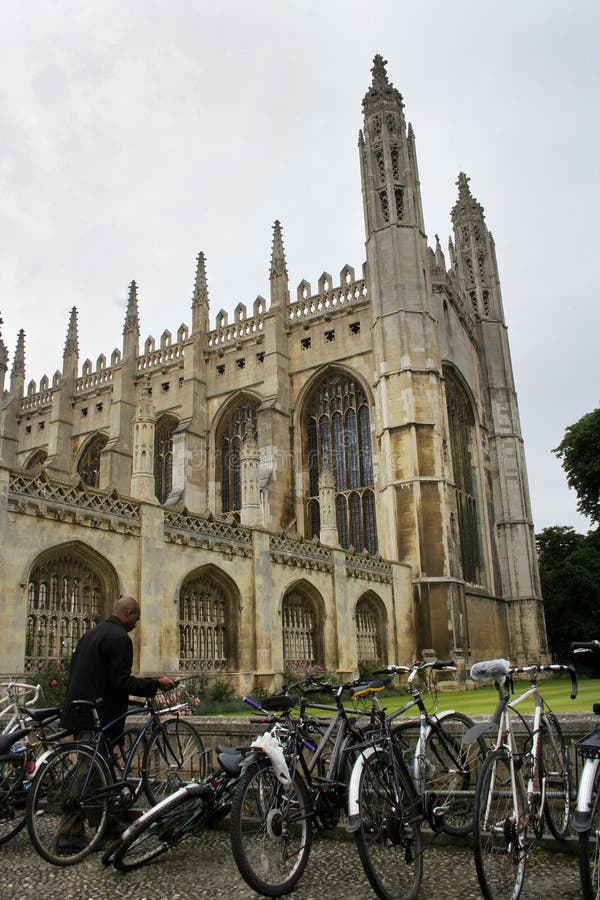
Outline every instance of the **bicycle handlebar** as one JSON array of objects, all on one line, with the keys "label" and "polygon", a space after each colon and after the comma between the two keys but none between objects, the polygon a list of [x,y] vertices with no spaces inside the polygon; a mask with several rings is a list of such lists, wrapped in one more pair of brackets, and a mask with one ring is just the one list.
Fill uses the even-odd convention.
[{"label": "bicycle handlebar", "polygon": [[439,671],[445,670],[448,671],[456,671],[457,667],[452,660],[444,660],[436,659],[432,661],[426,661],[416,660],[413,664],[409,666],[390,664],[386,666],[371,670],[373,675],[382,674],[407,674],[424,670],[430,668]]},{"label": "bicycle handlebar", "polygon": [[551,664],[534,664],[532,665],[511,667],[509,671],[509,675],[518,674],[528,674],[533,677],[539,672],[543,672],[548,671],[552,672],[565,671],[569,673],[571,681],[571,690],[570,699],[576,699],[578,688],[576,671],[573,665]]},{"label": "bicycle handlebar", "polygon": [[600,640],[593,640],[588,642],[571,642],[570,646],[573,653],[594,652],[600,652]]}]

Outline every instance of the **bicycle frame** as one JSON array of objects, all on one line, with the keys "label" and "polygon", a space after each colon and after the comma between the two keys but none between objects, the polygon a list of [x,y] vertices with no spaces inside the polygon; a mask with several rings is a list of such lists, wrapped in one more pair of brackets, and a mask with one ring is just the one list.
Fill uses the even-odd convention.
[{"label": "bicycle frame", "polygon": [[[512,797],[515,808],[533,824],[535,832],[542,821],[547,800],[545,776],[542,772],[541,784],[537,782],[540,768],[542,719],[546,706],[537,683],[537,673],[545,671],[569,671],[572,686],[571,699],[575,698],[577,691],[576,677],[572,667],[560,665],[534,665],[528,666],[507,668],[504,674],[494,676],[494,680],[499,693],[498,703],[490,723],[475,727],[472,731],[481,733],[496,725],[496,738],[491,750],[505,750],[508,756],[510,769]],[[531,741],[531,748],[525,752],[519,751],[511,720],[511,712],[515,712],[524,723],[524,718],[517,708],[532,698],[534,702],[534,710],[531,730],[527,725]],[[527,674],[530,679],[530,686],[515,698],[510,699],[509,687],[515,674]],[[522,810],[521,795],[517,784],[520,779],[525,788],[527,810]],[[516,760],[521,756],[528,764],[517,769]]]},{"label": "bicycle frame", "polygon": [[[92,738],[87,745],[92,753],[88,770],[83,786],[83,791],[87,790],[89,778],[97,758],[108,767],[112,777],[112,784],[108,786],[109,792],[117,794],[117,798],[127,802],[134,800],[140,790],[140,785],[135,785],[130,782],[129,777],[134,759],[148,732],[157,728],[163,729],[160,719],[165,715],[175,713],[185,708],[185,704],[180,704],[156,711],[151,701],[144,705],[130,707],[127,711],[110,722],[101,727],[97,709],[93,705],[90,710],[93,726]],[[129,716],[137,714],[148,709],[148,715],[131,746],[124,764],[122,773],[117,777],[114,764],[112,746],[106,736],[110,728],[117,724],[125,721]],[[163,730],[166,742],[176,762],[180,765],[180,761],[169,744],[167,732]],[[86,744],[86,740],[80,743]],[[82,701],[73,701],[77,703]]]},{"label": "bicycle frame", "polygon": [[[24,726],[27,717],[26,708],[34,705],[38,700],[41,690],[41,684],[34,685],[11,681],[0,683],[0,688],[4,689],[6,695],[0,699],[0,725],[2,725],[2,734],[9,733],[20,727]],[[33,691],[33,696],[23,704],[19,704],[15,691],[22,691],[25,695],[29,692]]]}]

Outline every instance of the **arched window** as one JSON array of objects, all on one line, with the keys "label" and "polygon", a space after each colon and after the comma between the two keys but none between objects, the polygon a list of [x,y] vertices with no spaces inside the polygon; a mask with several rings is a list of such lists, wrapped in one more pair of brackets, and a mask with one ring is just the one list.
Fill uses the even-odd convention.
[{"label": "arched window", "polygon": [[35,451],[28,461],[24,468],[26,471],[31,472],[41,467],[47,458],[47,454],[45,450],[40,449],[40,450]]},{"label": "arched window", "polygon": [[56,556],[39,563],[32,569],[28,583],[26,648],[25,653],[25,671],[32,672],[45,668],[49,659],[70,659],[80,636],[107,616],[109,600],[103,579],[83,560],[71,553]]},{"label": "arched window", "polygon": [[218,431],[216,448],[217,470],[217,480],[220,484],[221,494],[221,512],[226,513],[239,513],[242,505],[241,492],[241,463],[240,456],[244,437],[249,429],[255,437],[257,433],[257,425],[256,416],[259,403],[251,399],[244,399],[231,410],[222,423]]},{"label": "arched window", "polygon": [[231,664],[230,636],[228,617],[228,601],[225,592],[213,579],[206,575],[197,575],[185,581],[180,591],[179,608],[179,670],[186,671],[218,672],[226,670]]},{"label": "arched window", "polygon": [[172,490],[173,482],[173,436],[178,424],[176,420],[169,416],[163,416],[158,421],[155,428],[154,464],[155,486],[155,495],[160,503],[165,503]]},{"label": "arched window", "polygon": [[105,435],[100,434],[92,438],[86,447],[79,460],[77,471],[83,483],[88,486],[95,488],[99,487],[100,467],[100,455],[107,443],[108,439]]},{"label": "arched window", "polygon": [[381,615],[374,601],[368,597],[362,597],[356,607],[355,621],[356,625],[357,659],[358,664],[367,667],[374,667],[384,662],[385,647],[384,636],[384,628]]},{"label": "arched window", "polygon": [[462,385],[451,370],[445,370],[446,396],[450,436],[450,444],[454,477],[460,546],[463,576],[468,583],[483,584],[483,574],[478,505],[476,491],[475,464],[475,422],[471,403]]},{"label": "arched window", "polygon": [[282,611],[283,661],[285,670],[294,670],[323,664],[322,640],[320,619],[316,605],[312,599],[302,591],[296,589],[289,592],[283,599]]},{"label": "arched window", "polygon": [[306,499],[306,531],[309,538],[318,535],[319,519],[318,511],[319,475],[324,466],[330,467],[333,473],[336,491],[336,514],[339,542],[344,549],[353,546],[358,552],[366,548],[371,555],[378,550],[369,406],[364,392],[356,381],[339,373],[333,373],[321,380],[314,389],[308,401],[304,421],[303,439],[306,469],[308,477],[308,495]]}]

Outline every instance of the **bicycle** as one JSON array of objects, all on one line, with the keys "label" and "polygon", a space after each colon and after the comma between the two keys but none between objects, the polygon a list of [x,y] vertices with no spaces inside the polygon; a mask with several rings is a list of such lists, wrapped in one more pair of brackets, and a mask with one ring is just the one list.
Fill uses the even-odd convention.
[{"label": "bicycle", "polygon": [[11,681],[0,684],[5,693],[0,701],[3,730],[0,741],[0,844],[6,843],[24,827],[26,822],[26,800],[36,768],[50,747],[68,734],[65,730],[55,730],[60,711],[56,707],[40,709],[31,706],[39,697],[41,686]]},{"label": "bicycle", "polygon": [[[471,669],[471,677],[477,681],[493,678],[499,694],[498,704],[491,721],[475,726],[466,739],[473,739],[493,728],[496,732],[495,744],[483,763],[475,792],[473,837],[476,869],[481,891],[486,900],[517,900],[522,891],[528,854],[536,840],[542,835],[545,821],[556,840],[564,839],[569,829],[571,800],[571,768],[568,753],[559,723],[541,696],[537,682],[538,674],[546,672],[568,672],[571,679],[571,699],[575,699],[577,692],[577,679],[573,666],[555,665],[531,665],[512,667],[508,661],[501,659],[476,663]],[[526,674],[531,685],[511,700],[508,685],[514,690],[513,675]],[[523,747],[518,748],[511,716],[514,711],[527,730]],[[516,707],[531,699],[535,702],[531,728]]]},{"label": "bicycle", "polygon": [[[466,834],[472,829],[472,805],[477,775],[485,754],[485,746],[481,738],[466,746],[461,738],[474,724],[469,718],[452,710],[429,714],[415,678],[426,671],[451,671],[456,669],[450,660],[415,661],[411,666],[389,665],[372,671],[373,675],[407,674],[411,699],[395,712],[387,715],[375,696],[372,701],[377,728],[373,728],[354,765],[350,781],[347,831],[355,834],[359,855],[366,875],[375,892],[385,900],[412,900],[418,895],[423,873],[423,842],[421,826],[426,820],[434,832],[445,831],[452,834]],[[398,723],[398,718],[416,706],[419,714],[417,721]]]},{"label": "bicycle", "polygon": [[[600,725],[576,743],[577,754],[584,762],[579,782],[576,804],[572,826],[578,837],[580,878],[584,900],[599,900],[600,894]],[[600,653],[600,641],[595,640],[590,642],[574,642],[570,644],[574,655],[593,652]],[[600,702],[594,702],[593,711],[596,715],[600,715]]]},{"label": "bicycle", "polygon": [[[28,797],[27,810],[27,826],[32,843],[39,854],[53,864],[63,866],[74,864],[82,860],[100,844],[111,815],[124,814],[143,792],[152,806],[182,785],[204,774],[205,759],[202,741],[192,725],[172,713],[179,713],[186,708],[184,703],[160,710],[152,700],[133,708],[101,728],[97,708],[98,702],[75,700],[71,703],[78,712],[87,711],[90,715],[92,727],[89,738],[60,745],[45,758],[35,777]],[[131,745],[122,768],[107,735],[116,723],[145,710],[148,715],[138,731],[131,735]],[[141,770],[136,767],[140,751],[142,755]]]},{"label": "bicycle", "polygon": [[[176,845],[191,832],[197,832],[223,818],[230,810],[232,797],[242,771],[241,764],[247,750],[243,750],[220,746],[217,750],[217,769],[208,773],[201,781],[195,781],[181,787],[173,794],[162,800],[132,823],[117,842],[108,849],[101,859],[104,864],[112,863],[119,871],[126,872],[140,867],[156,858]],[[268,721],[271,717],[270,710],[280,711],[275,721],[287,716],[298,698],[275,696],[264,700],[262,707],[249,698],[244,698],[249,705],[265,714]]]},{"label": "bicycle", "polygon": [[[357,688],[357,682],[335,686],[309,679],[292,687],[302,690],[299,716],[268,717],[271,731],[253,743],[254,751],[244,762],[244,770],[235,793],[230,818],[230,834],[233,855],[241,875],[249,886],[265,896],[279,896],[292,890],[301,878],[307,864],[314,835],[336,826],[346,805],[351,748],[364,740],[356,721],[356,709],[349,715],[342,702],[342,695]],[[309,693],[333,693],[335,706],[309,700]],[[320,718],[306,713],[307,707],[333,713],[329,718]],[[374,690],[382,689],[379,681]]]}]

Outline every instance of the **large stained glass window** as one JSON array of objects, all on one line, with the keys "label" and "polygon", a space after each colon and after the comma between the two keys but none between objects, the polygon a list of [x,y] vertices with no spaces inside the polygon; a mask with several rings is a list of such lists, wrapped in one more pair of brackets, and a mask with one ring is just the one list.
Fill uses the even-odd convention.
[{"label": "large stained glass window", "polygon": [[248,430],[255,438],[257,434],[256,416],[258,405],[256,401],[249,399],[244,399],[231,410],[220,427],[217,440],[217,479],[221,487],[221,512],[226,513],[232,513],[239,515],[242,503],[241,492],[241,451],[244,438]]},{"label": "large stained glass window", "polygon": [[454,478],[463,577],[468,583],[483,584],[483,573],[478,505],[476,491],[475,466],[475,436],[474,417],[471,403],[464,388],[451,370],[445,370],[446,395],[450,436],[450,445]]},{"label": "large stained glass window", "polygon": [[319,475],[325,465],[333,472],[336,492],[336,514],[339,542],[344,549],[353,546],[358,552],[366,548],[370,554],[375,554],[378,548],[369,406],[364,392],[358,383],[342,373],[331,373],[317,384],[309,399],[304,420],[305,465],[308,475],[308,495],[306,499],[306,527],[309,538],[319,533]]},{"label": "large stained glass window", "polygon": [[173,436],[178,424],[176,420],[169,416],[164,416],[156,423],[155,432],[154,469],[155,481],[155,495],[160,503],[165,503],[172,490],[173,482]]}]

